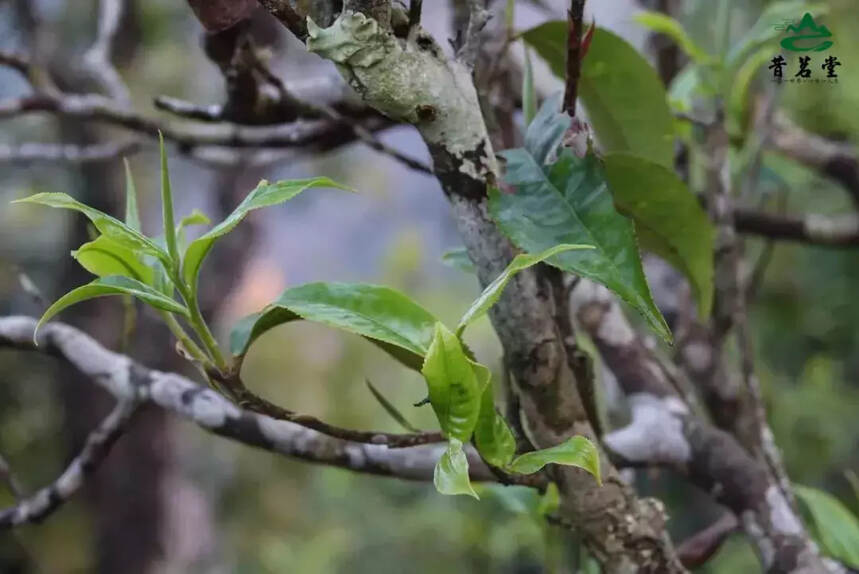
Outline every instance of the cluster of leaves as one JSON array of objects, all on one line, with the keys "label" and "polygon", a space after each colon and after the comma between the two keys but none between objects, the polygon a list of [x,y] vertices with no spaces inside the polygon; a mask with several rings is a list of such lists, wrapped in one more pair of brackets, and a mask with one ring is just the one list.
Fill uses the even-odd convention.
[{"label": "cluster of leaves", "polygon": [[[422,373],[427,383],[429,400],[449,445],[436,466],[435,485],[442,494],[476,494],[470,483],[464,445],[472,440],[485,461],[510,473],[534,474],[550,462],[581,467],[599,479],[599,456],[594,444],[579,435],[551,448],[515,456],[516,441],[505,420],[495,410],[490,370],[478,362],[461,339],[467,326],[487,313],[511,278],[521,270],[544,261],[557,265],[560,257],[572,251],[593,249],[590,245],[555,245],[535,255],[520,254],[468,309],[453,332],[409,297],[389,288],[369,284],[313,283],[287,289],[273,304],[237,323],[230,337],[235,362],[230,366],[201,314],[197,300],[197,283],[201,266],[215,242],[235,228],[250,211],[286,202],[308,188],[321,187],[349,189],[325,177],[270,183],[263,180],[226,219],[195,240],[186,242],[185,227],[210,222],[204,215],[196,211],[175,225],[166,156],[162,141],[161,150],[162,176],[163,236],[151,239],[141,232],[135,187],[127,167],[127,210],[125,223],[87,206],[62,193],[41,193],[18,201],[79,211],[88,217],[100,235],[73,253],[79,263],[99,278],[64,295],[43,314],[39,326],[72,304],[107,295],[134,296],[160,312],[188,355],[201,366],[205,375],[214,368],[224,373],[239,364],[253,342],[272,327],[300,319],[313,321],[354,333],[373,341],[401,363]],[[180,320],[188,325],[196,337],[190,336]]]},{"label": "cluster of leaves", "polygon": [[[165,149],[162,139],[160,147],[161,157],[161,194],[163,213],[163,234],[155,239],[142,234],[134,182],[126,162],[126,216],[124,222],[81,203],[64,193],[41,193],[16,201],[78,211],[88,218],[99,234],[94,240],[82,246],[72,254],[86,269],[99,278],[66,294],[49,307],[39,321],[34,338],[40,326],[67,307],[86,300],[109,295],[129,295],[137,298],[160,312],[189,355],[204,367],[214,366],[223,371],[228,366],[198,307],[197,281],[201,265],[216,241],[237,226],[251,211],[287,201],[308,188],[319,187],[347,188],[325,177],[270,183],[263,180],[226,219],[202,236],[187,244],[184,231],[189,225],[209,224],[209,219],[197,210],[175,225],[173,203]],[[175,317],[187,320],[203,346],[203,350],[186,333]]]},{"label": "cluster of leaves", "polygon": [[[665,91],[654,70],[635,49],[619,37],[598,27],[592,34],[586,58],[582,61],[579,94],[603,153],[601,157],[591,150],[582,158],[560,145],[572,120],[559,110],[559,98],[549,98],[527,128],[524,148],[503,152],[508,167],[505,182],[517,188],[513,195],[494,191],[490,209],[506,234],[519,246],[529,250],[554,238],[595,244],[597,248],[593,253],[575,253],[565,256],[562,268],[604,284],[638,311],[661,338],[670,342],[671,334],[653,301],[641,267],[638,245],[659,255],[685,273],[694,289],[700,315],[709,316],[713,291],[713,227],[694,195],[673,171],[674,122]],[[559,78],[564,78],[568,24],[553,20],[521,34],[522,39],[540,55]],[[526,93],[534,88],[526,83]]]},{"label": "cluster of leaves", "polygon": [[260,312],[245,318],[236,325],[231,336],[231,350],[238,357],[243,357],[256,339],[275,326],[301,319],[320,323],[362,336],[377,345],[407,367],[420,371],[426,380],[429,400],[449,445],[436,466],[434,481],[439,493],[477,496],[468,479],[468,462],[463,446],[472,440],[485,462],[508,472],[526,474],[537,472],[549,463],[572,465],[588,470],[599,480],[599,459],[597,450],[586,437],[576,436],[557,446],[516,456],[516,441],[504,418],[495,409],[490,369],[478,362],[462,339],[465,329],[482,316],[497,302],[505,286],[516,273],[541,262],[558,265],[560,257],[569,252],[593,249],[586,245],[555,245],[537,254],[519,254],[510,264],[481,294],[465,312],[453,331],[428,311],[405,295],[387,287],[364,284],[332,283],[314,283],[288,289],[273,303]]},{"label": "cluster of leaves", "polygon": [[[731,48],[712,55],[697,45],[679,22],[660,13],[644,12],[635,17],[642,25],[672,38],[690,58],[690,63],[675,79],[667,95],[654,70],[627,42],[605,30],[596,29],[582,67],[579,94],[604,155],[579,158],[566,149],[557,150],[571,120],[559,111],[558,97],[547,101],[536,117],[532,113],[534,97],[529,60],[526,64],[523,98],[526,122],[530,122],[523,149],[507,151],[507,183],[516,187],[514,194],[492,193],[491,211],[503,230],[521,247],[532,250],[552,240],[591,243],[598,247],[594,252],[567,253],[560,267],[603,283],[638,310],[658,333],[668,337],[640,271],[636,235],[645,249],[655,252],[685,273],[695,291],[700,315],[709,315],[713,290],[713,229],[688,186],[672,172],[674,136],[688,137],[673,119],[673,111],[687,113],[704,102],[712,107],[726,101],[726,129],[735,142],[743,143],[748,134],[750,89],[755,75],[771,56],[780,31],[773,25],[807,11],[824,12],[826,7],[793,0],[769,4],[753,27]],[[855,567],[859,561],[859,520],[839,500],[820,490],[796,485],[795,492],[806,508],[817,541],[829,555]],[[564,79],[568,23],[560,21],[546,23],[520,35],[548,64],[557,77]]]}]

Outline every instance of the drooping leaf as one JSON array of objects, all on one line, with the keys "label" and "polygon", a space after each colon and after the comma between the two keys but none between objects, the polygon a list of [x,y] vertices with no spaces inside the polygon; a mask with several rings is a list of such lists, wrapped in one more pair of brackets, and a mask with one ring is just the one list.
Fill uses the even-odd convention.
[{"label": "drooping leaf", "polygon": [[340,283],[312,283],[285,290],[279,298],[260,313],[246,318],[239,322],[233,330],[231,337],[231,351],[237,355],[243,355],[254,340],[273,327],[293,320],[302,319],[317,322],[363,336],[376,343],[406,365],[420,370],[424,357],[433,339],[434,324],[438,321],[432,314],[403,294],[390,288],[375,285]]},{"label": "drooping leaf", "polygon": [[448,266],[455,268],[470,274],[475,274],[475,268],[464,247],[446,251],[442,256],[442,262]]},{"label": "drooping leaf", "polygon": [[94,298],[111,295],[131,295],[156,308],[187,316],[188,312],[185,307],[152,288],[136,280],[121,276],[110,276],[99,278],[86,285],[77,288],[71,291],[52,304],[45,312],[39,321],[35,331],[43,324],[71,305]]},{"label": "drooping leaf", "polygon": [[492,385],[487,385],[482,394],[481,399],[480,411],[474,432],[475,444],[483,459],[491,465],[501,468],[506,467],[511,461],[516,451],[516,442],[512,432],[503,416],[498,413],[495,407],[494,402]]},{"label": "drooping leaf", "polygon": [[123,160],[126,180],[126,209],[125,222],[127,226],[134,230],[139,232],[142,228],[139,214],[136,189],[128,160],[124,158]]},{"label": "drooping leaf", "polygon": [[155,257],[166,264],[169,264],[169,258],[166,252],[151,240],[122,222],[98,210],[81,203],[64,193],[40,193],[23,199],[18,200],[12,203],[32,203],[51,207],[75,210],[85,215],[93,224],[99,232],[134,252],[141,252]]},{"label": "drooping leaf", "polygon": [[282,203],[293,198],[303,191],[310,188],[334,188],[346,190],[351,189],[324,177],[310,179],[282,181],[273,183],[263,180],[226,219],[202,236],[191,243],[186,251],[183,264],[182,278],[190,288],[195,285],[201,265],[217,239],[227,234],[233,229],[246,217],[248,213],[254,210]]},{"label": "drooping leaf", "polygon": [[660,12],[650,11],[642,11],[635,15],[634,20],[646,27],[654,32],[664,34],[673,40],[691,59],[697,63],[707,63],[713,59],[692,40],[680,22],[673,18]]},{"label": "drooping leaf", "polygon": [[598,451],[590,440],[582,436],[575,436],[556,446],[526,453],[516,457],[508,467],[508,471],[524,474],[532,474],[539,471],[547,464],[558,464],[578,467],[592,474],[599,484],[601,484],[599,457]]},{"label": "drooping leaf", "polygon": [[371,393],[390,416],[405,429],[410,432],[419,432],[419,429],[413,426],[397,408],[371,383],[369,379],[365,379],[366,384]]},{"label": "drooping leaf", "polygon": [[488,369],[469,360],[458,337],[441,323],[436,322],[432,342],[427,352],[421,371],[427,383],[430,402],[445,436],[466,442],[470,439],[475,427],[480,410],[481,395],[488,382]]},{"label": "drooping leaf", "polygon": [[162,208],[163,230],[167,251],[174,265],[178,267],[180,260],[180,256],[177,241],[174,219],[172,192],[170,183],[166,150],[162,134],[159,131],[159,146],[161,170],[161,196]]},{"label": "drooping leaf", "polygon": [[142,262],[131,250],[105,235],[101,235],[93,241],[86,243],[76,250],[72,252],[72,256],[87,270],[95,275],[102,277],[114,275],[119,275],[128,277],[152,286],[153,276],[153,270]]},{"label": "drooping leaf", "polygon": [[[616,211],[601,162],[592,154],[580,159],[568,149],[562,149],[553,163],[546,164],[562,137],[557,130],[545,129],[547,115],[557,117],[559,125],[566,123],[565,116],[554,109],[558,99],[553,98],[545,102],[525,139],[535,142],[533,147],[506,151],[501,154],[507,161],[505,181],[516,188],[514,193],[502,193],[497,188],[490,189],[490,212],[503,231],[517,246],[531,253],[538,253],[562,244],[594,245],[595,249],[576,250],[555,254],[552,263],[564,270],[590,278],[606,286],[639,311],[658,334],[667,341],[671,340],[670,331],[652,299],[642,268],[632,221]],[[540,129],[543,136],[529,132]]]},{"label": "drooping leaf", "polygon": [[609,154],[604,157],[605,172],[611,192],[617,206],[634,220],[643,246],[661,256],[679,268],[688,278],[695,292],[700,316],[709,317],[713,293],[713,253],[714,231],[709,219],[697,200],[684,183],[671,170],[642,158],[626,154]]},{"label": "drooping leaf", "polygon": [[813,521],[817,541],[821,546],[824,553],[854,568],[859,568],[859,519],[837,499],[829,494],[820,490],[795,484],[793,490],[807,508]]},{"label": "drooping leaf", "polygon": [[522,108],[525,128],[529,125],[536,115],[537,111],[537,95],[534,81],[530,50],[526,47],[525,52],[525,63],[523,76],[522,95]]},{"label": "drooping leaf", "polygon": [[507,283],[519,272],[561,253],[573,250],[586,249],[595,249],[590,245],[560,244],[536,254],[520,254],[515,257],[503,272],[490,283],[473,303],[460,320],[456,332],[457,336],[461,336],[466,327],[487,313],[490,308],[498,301]]},{"label": "drooping leaf", "polygon": [[[624,151],[645,157],[668,167],[673,165],[674,146],[673,120],[662,83],[655,71],[635,49],[621,38],[603,29],[596,28],[587,56],[583,59],[579,87],[579,96],[603,150],[607,152]],[[527,31],[522,36],[550,66],[555,75],[564,79],[567,38],[567,23],[563,21],[551,21]]]},{"label": "drooping leaf", "polygon": [[451,438],[445,451],[436,465],[434,472],[434,485],[439,493],[447,495],[457,495],[464,494],[479,499],[479,497],[471,485],[468,473],[468,462],[461,441]]}]

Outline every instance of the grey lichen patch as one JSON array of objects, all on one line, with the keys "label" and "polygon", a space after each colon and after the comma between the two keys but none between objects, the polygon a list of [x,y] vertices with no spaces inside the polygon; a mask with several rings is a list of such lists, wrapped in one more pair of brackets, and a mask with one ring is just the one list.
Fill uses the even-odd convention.
[{"label": "grey lichen patch", "polygon": [[431,37],[418,28],[406,39],[396,38],[394,34],[363,14],[345,9],[329,28],[321,28],[309,20],[307,48],[336,64],[344,77],[367,104],[393,119],[414,124],[430,146],[441,147],[454,158],[450,165],[459,172],[477,180],[484,180],[496,171],[496,166],[469,68],[454,60],[448,60]]}]

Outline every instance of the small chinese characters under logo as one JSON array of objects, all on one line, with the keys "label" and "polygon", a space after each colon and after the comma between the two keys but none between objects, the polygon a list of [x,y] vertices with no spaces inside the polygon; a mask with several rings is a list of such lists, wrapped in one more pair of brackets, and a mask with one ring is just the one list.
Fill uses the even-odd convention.
[{"label": "small chinese characters under logo", "polygon": [[[812,61],[812,55],[799,55],[794,63],[789,63],[783,54],[779,54],[771,59],[768,69],[772,71],[772,77],[775,82],[808,83],[838,83],[838,75],[836,68],[843,65],[836,56],[832,55]],[[805,13],[798,23],[787,22],[775,28],[785,33],[780,42],[781,48],[788,52],[821,52],[827,50],[835,44],[831,31],[824,25],[818,25],[810,13]],[[823,70],[825,74],[815,70]],[[794,70],[794,74],[786,73]]]}]

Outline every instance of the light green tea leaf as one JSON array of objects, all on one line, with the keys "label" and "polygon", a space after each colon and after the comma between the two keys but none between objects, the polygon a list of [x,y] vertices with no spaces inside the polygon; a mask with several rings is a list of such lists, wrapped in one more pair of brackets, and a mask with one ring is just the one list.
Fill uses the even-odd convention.
[{"label": "light green tea leaf", "polygon": [[59,299],[48,308],[40,319],[36,328],[36,333],[39,327],[62,311],[70,306],[83,301],[99,297],[111,295],[131,295],[156,308],[170,312],[188,316],[188,312],[185,307],[152,288],[136,280],[121,276],[109,276],[99,278],[86,285],[76,288]]},{"label": "light green tea leaf", "polygon": [[226,219],[202,236],[192,242],[188,247],[185,254],[182,273],[183,279],[190,288],[194,288],[202,263],[216,241],[231,231],[253,210],[280,204],[293,198],[305,190],[311,188],[334,188],[352,191],[348,188],[328,178],[321,177],[310,179],[281,181],[273,183],[263,180]]},{"label": "light green tea leaf", "polygon": [[437,463],[434,472],[434,485],[439,493],[447,495],[469,495],[479,500],[479,497],[471,485],[468,473],[469,468],[467,458],[463,450],[461,441],[453,438],[449,440],[449,445]]},{"label": "light green tea leaf", "polygon": [[595,249],[590,245],[561,244],[536,254],[520,254],[516,256],[502,273],[487,286],[481,294],[472,304],[460,320],[456,332],[457,336],[461,336],[467,326],[487,313],[490,308],[498,301],[505,287],[516,274],[521,271],[546,260],[560,253],[580,249]]},{"label": "light green tea leaf", "polygon": [[547,464],[558,464],[578,467],[592,474],[598,483],[601,484],[599,454],[596,448],[590,440],[582,436],[575,436],[558,445],[550,448],[526,453],[519,456],[508,466],[508,471],[524,474],[532,474],[539,471]]}]

